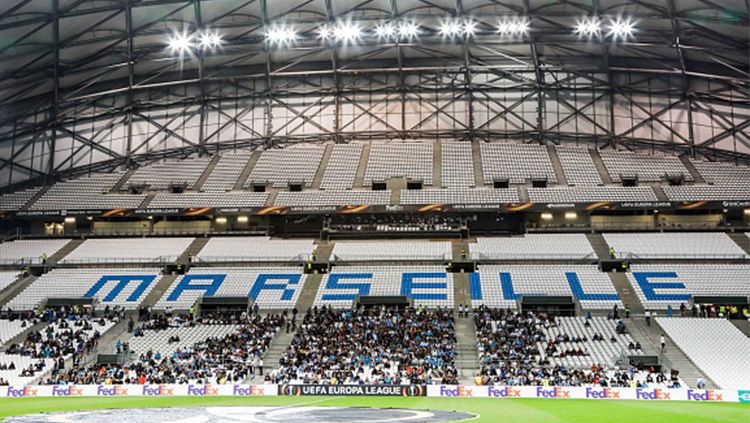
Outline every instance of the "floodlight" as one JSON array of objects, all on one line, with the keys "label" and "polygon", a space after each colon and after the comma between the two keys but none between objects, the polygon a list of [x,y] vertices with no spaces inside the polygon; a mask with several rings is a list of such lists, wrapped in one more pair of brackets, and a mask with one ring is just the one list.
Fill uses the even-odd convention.
[{"label": "floodlight", "polygon": [[350,22],[339,22],[333,30],[333,36],[336,41],[344,43],[352,43],[356,41],[361,37],[362,33],[361,29],[358,24]]},{"label": "floodlight", "polygon": [[607,35],[612,37],[615,40],[620,39],[624,40],[628,38],[633,34],[634,30],[634,23],[628,18],[621,18],[619,17],[615,20],[610,20],[609,30]]},{"label": "floodlight", "polygon": [[409,40],[417,36],[419,32],[419,27],[416,23],[412,22],[403,22],[399,24],[397,31],[400,38]]}]

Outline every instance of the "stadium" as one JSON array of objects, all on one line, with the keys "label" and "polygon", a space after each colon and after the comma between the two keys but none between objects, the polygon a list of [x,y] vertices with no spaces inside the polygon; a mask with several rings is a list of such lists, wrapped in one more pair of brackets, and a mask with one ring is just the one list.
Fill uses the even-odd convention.
[{"label": "stadium", "polygon": [[0,422],[362,422],[731,422],[750,420],[750,2],[737,0],[3,0],[0,11]]}]

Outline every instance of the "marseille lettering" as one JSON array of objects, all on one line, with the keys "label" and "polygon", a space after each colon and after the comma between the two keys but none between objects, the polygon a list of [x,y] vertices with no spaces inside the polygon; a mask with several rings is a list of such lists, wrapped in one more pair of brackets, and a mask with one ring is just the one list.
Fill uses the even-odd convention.
[{"label": "marseille lettering", "polygon": [[[619,301],[620,297],[617,293],[593,293],[584,291],[580,278],[576,272],[565,272],[564,275],[565,280],[573,296],[580,301],[610,301],[614,302]],[[499,280],[503,299],[508,300],[515,300],[519,299],[525,295],[542,296],[547,294],[543,292],[534,292],[520,293],[516,292],[513,283],[513,278],[511,272],[499,272]],[[479,273],[472,273],[469,275],[470,293],[472,300],[483,300],[481,277]]]},{"label": "marseille lettering", "polygon": [[611,388],[604,388],[600,389],[592,388],[586,388],[586,398],[601,399],[620,399],[620,392],[612,390]]},{"label": "marseille lettering", "polygon": [[688,400],[699,401],[723,401],[723,395],[713,390],[699,390],[687,389],[687,396]]},{"label": "marseille lettering", "polygon": [[448,386],[440,385],[440,396],[445,397],[473,397],[473,388],[467,387],[462,385],[452,386]]},{"label": "marseille lettering", "polygon": [[203,385],[199,386],[190,384],[187,389],[187,395],[192,396],[211,396],[218,395],[218,388],[215,387],[209,384],[207,385]]},{"label": "marseille lettering", "polygon": [[123,290],[128,286],[134,283],[138,285],[135,288],[126,299],[127,302],[135,302],[139,301],[148,288],[156,278],[156,275],[103,275],[84,295],[85,298],[95,298],[105,286],[114,283],[114,287],[100,300],[105,303],[111,302],[118,298]]},{"label": "marseille lettering", "polygon": [[489,386],[488,389],[488,397],[502,398],[521,397],[521,389],[515,389],[509,386],[506,386],[499,389]]},{"label": "marseille lettering", "polygon": [[142,396],[173,396],[173,389],[167,385],[142,385]]},{"label": "marseille lettering", "polygon": [[[227,278],[227,274],[188,274],[183,276],[175,287],[167,297],[166,302],[173,302],[190,293],[194,293],[195,296],[213,297],[217,294]],[[257,275],[254,281],[248,281],[249,290],[247,296],[253,300],[257,300],[261,293],[267,291],[277,291],[279,294],[279,300],[291,302],[302,278],[301,274],[264,274]]]},{"label": "marseille lettering", "polygon": [[9,397],[19,398],[22,397],[34,397],[38,396],[38,390],[30,387],[26,387],[19,389],[14,388],[9,386],[7,389],[7,393],[6,396]]},{"label": "marseille lettering", "polygon": [[562,387],[555,387],[547,389],[542,387],[537,387],[536,392],[536,397],[541,398],[570,398],[570,390],[563,389]]},{"label": "marseille lettering", "polygon": [[61,396],[65,397],[70,396],[83,396],[83,389],[79,388],[74,385],[52,385],[52,396]]},{"label": "marseille lettering", "polygon": [[636,388],[636,399],[649,400],[671,400],[671,393],[661,389],[648,389]]},{"label": "marseille lettering", "polygon": [[[391,293],[406,296],[416,300],[448,300],[448,293],[447,274],[443,272],[406,272],[401,275],[401,284],[398,292]],[[378,274],[368,273],[332,273],[327,278],[321,300],[326,301],[351,301],[360,296],[369,295],[374,281]]]},{"label": "marseille lettering", "polygon": [[99,385],[97,388],[97,396],[128,396],[128,389],[122,386],[116,385]]}]

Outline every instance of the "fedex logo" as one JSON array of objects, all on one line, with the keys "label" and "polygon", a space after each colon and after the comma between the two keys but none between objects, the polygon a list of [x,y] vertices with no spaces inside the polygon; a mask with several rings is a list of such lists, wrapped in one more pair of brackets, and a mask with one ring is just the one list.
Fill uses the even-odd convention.
[{"label": "fedex logo", "polygon": [[687,394],[687,399],[697,401],[723,401],[723,394],[718,393],[713,390],[708,390],[702,391],[698,390],[688,389]]},{"label": "fedex logo", "polygon": [[599,390],[592,388],[586,388],[586,398],[603,399],[620,399],[620,392],[612,390],[611,388],[604,388]]},{"label": "fedex logo", "polygon": [[128,395],[127,389],[121,386],[117,385],[110,386],[102,385],[97,386],[97,396],[124,396]]},{"label": "fedex logo", "polygon": [[173,396],[173,388],[171,388],[166,385],[143,385],[142,390],[142,396]]},{"label": "fedex logo", "polygon": [[21,389],[16,389],[10,386],[9,386],[7,390],[7,397],[37,397],[38,393],[37,389],[33,389],[29,387],[25,387]]},{"label": "fedex logo", "polygon": [[233,395],[238,396],[260,396],[264,395],[264,388],[257,386],[246,386],[244,387],[240,385],[234,385],[233,390]]},{"label": "fedex logo", "polygon": [[52,390],[52,396],[83,396],[82,388],[78,388],[74,385],[69,385],[65,386],[59,385],[53,385]]},{"label": "fedex logo", "polygon": [[546,389],[542,387],[537,387],[536,394],[537,398],[570,398],[570,391],[561,388],[560,386],[549,389]]},{"label": "fedex logo", "polygon": [[455,387],[441,386],[440,389],[440,396],[449,397],[473,397],[473,389],[462,385],[459,385]]},{"label": "fedex logo", "polygon": [[646,400],[667,400],[671,399],[671,393],[660,389],[651,389],[649,390],[638,388],[636,390],[636,398]]},{"label": "fedex logo", "polygon": [[190,384],[192,385],[188,385],[187,394],[191,396],[211,396],[218,395],[218,389],[209,384],[208,385],[198,386]]},{"label": "fedex logo", "polygon": [[520,397],[520,389],[514,389],[508,386],[498,389],[497,389],[489,385],[488,390],[488,396],[491,397],[501,398]]}]

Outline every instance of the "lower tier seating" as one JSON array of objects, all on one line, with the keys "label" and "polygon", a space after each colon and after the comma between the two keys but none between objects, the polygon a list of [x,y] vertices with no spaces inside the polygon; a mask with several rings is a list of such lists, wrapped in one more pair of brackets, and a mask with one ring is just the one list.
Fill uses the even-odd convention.
[{"label": "lower tier seating", "polygon": [[750,339],[726,319],[720,318],[715,319],[679,318],[657,318],[656,321],[674,342],[690,359],[698,367],[715,383],[722,389],[739,389],[746,388],[750,377],[750,366],[747,361],[750,356]]}]

